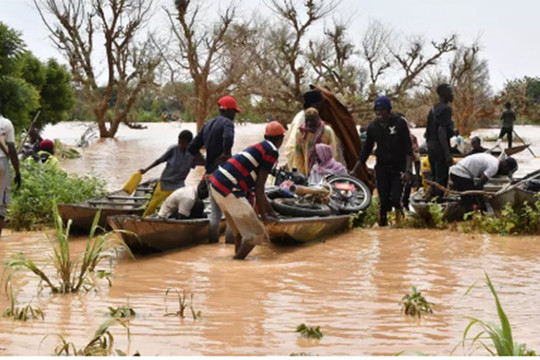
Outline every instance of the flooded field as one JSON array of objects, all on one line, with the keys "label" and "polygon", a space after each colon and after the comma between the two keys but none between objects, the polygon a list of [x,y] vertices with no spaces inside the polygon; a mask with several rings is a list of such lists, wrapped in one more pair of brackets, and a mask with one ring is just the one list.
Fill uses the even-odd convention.
[{"label": "flooded field", "polygon": [[[128,304],[138,313],[130,322],[131,342],[127,339],[126,330],[118,325],[111,328],[117,349],[133,353],[138,350],[142,355],[286,355],[303,352],[315,355],[392,355],[403,351],[410,353],[417,351],[432,355],[448,355],[461,340],[468,316],[497,321],[496,309],[492,296],[483,281],[485,271],[490,275],[513,327],[515,340],[540,350],[540,319],[539,306],[540,236],[505,237],[430,230],[371,229],[353,231],[323,241],[296,247],[257,247],[245,261],[232,261],[232,245],[219,244],[202,245],[168,253],[131,259],[123,253],[112,261],[112,288],[103,281],[96,291],[74,295],[52,295],[45,291],[38,295],[39,282],[28,274],[15,281],[19,303],[24,306],[29,302],[45,311],[45,320],[20,322],[0,317],[0,355],[52,355],[59,334],[79,347],[84,346],[100,324],[108,318],[108,308]],[[179,130],[187,128],[193,130],[195,125],[165,124],[150,124],[147,130],[121,129],[117,140],[98,141],[82,151],[82,159],[62,161],[62,168],[72,172],[101,174],[112,189],[118,188],[136,170],[149,164],[175,142]],[[45,233],[12,233],[7,229],[0,240],[0,259],[22,251],[41,265],[47,264],[50,250]],[[418,287],[430,302],[434,303],[434,313],[419,320],[401,316],[398,303],[413,285]],[[193,295],[193,306],[203,317],[194,321],[188,308],[185,319],[163,316],[167,312],[175,312],[179,307],[175,296],[164,297],[167,289],[177,289]],[[45,131],[45,137],[57,138],[69,144],[75,144],[86,124],[60,124]],[[237,126],[235,151],[261,139],[261,125]],[[308,340],[298,336],[294,329],[301,323],[320,327],[324,337],[320,340]],[[525,152],[518,154],[522,174],[539,167],[538,160]],[[515,127],[529,139],[540,139],[540,129]],[[71,244],[76,253],[85,247],[85,237],[74,237]],[[9,302],[2,288],[0,292],[0,311],[8,307]],[[161,166],[144,175],[149,178],[161,174]],[[470,349],[457,348],[455,355],[469,354]],[[474,282],[478,284],[467,296],[463,295]],[[483,130],[482,134],[496,133],[495,129]],[[540,147],[533,147],[533,151],[540,153]]]}]

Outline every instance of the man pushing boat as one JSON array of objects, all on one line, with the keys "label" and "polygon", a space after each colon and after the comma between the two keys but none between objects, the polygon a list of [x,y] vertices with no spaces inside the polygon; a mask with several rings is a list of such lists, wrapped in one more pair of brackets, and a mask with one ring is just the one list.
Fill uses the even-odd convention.
[{"label": "man pushing boat", "polygon": [[210,177],[212,196],[224,214],[228,225],[232,230],[235,236],[235,252],[234,259],[243,259],[251,252],[255,245],[264,245],[270,242],[268,234],[254,209],[247,199],[247,195],[251,190],[255,189],[256,204],[262,221],[277,221],[277,215],[272,208],[265,194],[265,185],[267,178],[278,158],[278,150],[283,142],[285,129],[278,121],[272,121],[265,126],[265,140],[249,147],[230,158],[216,169]]}]

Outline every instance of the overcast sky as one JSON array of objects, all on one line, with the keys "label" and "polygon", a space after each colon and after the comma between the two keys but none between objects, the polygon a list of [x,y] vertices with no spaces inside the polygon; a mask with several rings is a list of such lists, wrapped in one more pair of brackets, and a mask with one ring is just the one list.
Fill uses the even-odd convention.
[{"label": "overcast sky", "polygon": [[[357,45],[370,19],[377,20],[393,28],[395,34],[422,35],[429,39],[438,39],[453,33],[457,33],[461,41],[469,44],[478,39],[482,45],[482,57],[488,60],[492,85],[499,91],[507,79],[526,76],[540,77],[540,25],[538,19],[540,12],[540,0],[453,0],[449,1],[437,0],[343,0],[336,12],[337,17],[348,20],[350,24],[349,33]],[[48,38],[47,30],[42,23],[38,13],[31,0],[0,0],[0,21],[21,32],[29,50],[42,60],[52,57],[62,59]],[[254,8],[268,12],[260,0],[237,0],[246,15]],[[216,7],[223,3],[215,0]],[[158,0],[164,4],[172,1]]]}]

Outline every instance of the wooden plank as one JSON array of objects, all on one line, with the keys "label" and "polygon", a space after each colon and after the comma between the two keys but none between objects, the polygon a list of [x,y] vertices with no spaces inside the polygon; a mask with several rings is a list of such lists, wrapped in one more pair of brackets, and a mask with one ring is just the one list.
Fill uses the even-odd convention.
[{"label": "wooden plank", "polygon": [[134,196],[116,195],[107,195],[107,198],[113,200],[149,200],[147,197],[143,196]]},{"label": "wooden plank", "polygon": [[143,201],[133,202],[126,202],[112,201],[92,200],[87,200],[88,204],[95,205],[102,205],[123,206],[128,206],[133,207],[138,206],[136,207],[143,205],[144,203]]}]

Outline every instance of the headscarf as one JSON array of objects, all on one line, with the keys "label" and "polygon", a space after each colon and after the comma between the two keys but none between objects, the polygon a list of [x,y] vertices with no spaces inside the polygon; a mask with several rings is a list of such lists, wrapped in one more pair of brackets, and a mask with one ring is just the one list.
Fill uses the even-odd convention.
[{"label": "headscarf", "polygon": [[316,171],[320,174],[330,174],[345,175],[347,174],[347,170],[344,165],[334,159],[332,149],[329,145],[323,143],[319,143],[314,146],[317,155],[319,159],[319,162],[315,163],[312,168],[312,171]]}]

